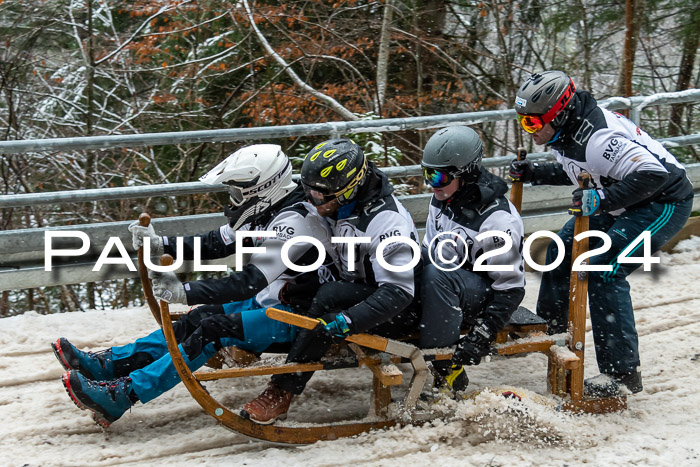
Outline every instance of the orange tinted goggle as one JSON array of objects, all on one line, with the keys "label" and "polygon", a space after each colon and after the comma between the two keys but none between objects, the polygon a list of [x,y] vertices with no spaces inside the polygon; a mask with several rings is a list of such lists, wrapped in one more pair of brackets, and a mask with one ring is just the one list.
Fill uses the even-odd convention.
[{"label": "orange tinted goggle", "polygon": [[576,90],[573,80],[570,79],[569,85],[565,90],[562,95],[552,108],[543,115],[525,115],[517,114],[518,119],[523,129],[530,134],[534,133],[542,129],[547,124],[553,121],[558,114],[566,107],[573,97]]},{"label": "orange tinted goggle", "polygon": [[545,124],[541,116],[533,115],[523,115],[517,114],[518,121],[523,129],[528,133],[532,134],[542,129]]}]

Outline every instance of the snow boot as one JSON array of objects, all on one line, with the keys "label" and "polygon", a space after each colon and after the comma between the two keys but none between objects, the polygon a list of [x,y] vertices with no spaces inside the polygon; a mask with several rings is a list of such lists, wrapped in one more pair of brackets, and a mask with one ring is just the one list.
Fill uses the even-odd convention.
[{"label": "snow boot", "polygon": [[589,397],[598,398],[603,398],[618,397],[623,395],[623,388],[633,394],[640,393],[643,389],[641,371],[634,371],[629,373],[623,373],[601,374],[595,377],[584,380],[584,395]]},{"label": "snow boot", "polygon": [[97,381],[109,381],[115,379],[113,362],[111,349],[98,352],[88,352],[80,351],[65,338],[60,338],[51,345],[56,357],[66,371],[76,370],[89,379]]},{"label": "snow boot", "polygon": [[93,418],[95,422],[105,428],[120,418],[139,399],[131,390],[131,378],[125,377],[112,381],[95,381],[88,379],[74,369],[62,375],[62,382],[73,402],[81,409],[90,409],[93,413]]},{"label": "snow boot", "polygon": [[290,404],[293,398],[294,394],[278,387],[270,382],[265,390],[255,399],[245,404],[240,413],[241,416],[256,423],[265,425],[274,423],[277,419],[282,420],[286,419]]}]

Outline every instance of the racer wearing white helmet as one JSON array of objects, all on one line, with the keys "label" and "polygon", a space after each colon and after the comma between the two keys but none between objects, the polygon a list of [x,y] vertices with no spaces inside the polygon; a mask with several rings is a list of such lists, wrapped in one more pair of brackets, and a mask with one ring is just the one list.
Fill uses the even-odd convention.
[{"label": "racer wearing white helmet", "polygon": [[[181,294],[169,301],[191,304],[226,303],[248,299],[257,293],[257,301],[262,305],[279,303],[278,294],[288,281],[299,274],[286,268],[281,259],[281,252],[284,242],[295,236],[307,235],[319,239],[326,247],[328,261],[332,260],[336,252],[330,241],[330,230],[327,224],[310,204],[304,201],[303,189],[292,180],[292,168],[288,158],[278,145],[260,144],[242,148],[232,154],[202,177],[199,181],[211,185],[223,184],[227,186],[232,205],[224,210],[230,221],[217,230],[201,236],[202,251],[201,258],[206,260],[225,257],[235,253],[237,232],[242,231],[274,231],[276,236],[256,239],[245,238],[246,246],[260,246],[265,248],[265,253],[254,253],[243,270],[223,279],[203,280],[169,284]],[[291,248],[288,255],[291,261],[300,265],[312,264],[317,258],[317,250],[310,243],[298,243]],[[186,237],[184,244],[185,259],[193,259],[194,237]],[[175,238],[163,237],[164,251],[175,255]],[[154,293],[163,292],[154,281]]]},{"label": "racer wearing white helmet", "polygon": [[241,148],[232,154],[199,179],[202,183],[210,185],[222,184],[227,185],[232,206],[227,209],[226,214],[233,222],[231,227],[236,230],[254,216],[259,215],[278,203],[297,188],[297,184],[292,181],[292,166],[287,157],[278,145],[266,144],[259,144]]},{"label": "racer wearing white helmet", "polygon": [[[281,259],[281,248],[288,239],[302,235],[315,238],[326,248],[326,264],[332,266],[336,254],[330,239],[330,229],[311,204],[304,202],[303,190],[291,181],[291,164],[278,145],[255,145],[237,151],[203,177],[202,181],[210,185],[226,183],[233,203],[228,212],[232,220],[219,229],[200,235],[203,259],[221,258],[236,252],[236,238],[241,229],[273,231],[273,237],[246,238],[249,244],[264,247],[263,252],[253,254],[244,269],[222,279],[199,280],[181,283],[173,272],[152,274],[154,296],[171,303],[204,304],[186,314],[174,324],[175,335],[189,368],[193,371],[202,366],[222,347],[235,346],[251,352],[263,352],[273,346],[288,345],[296,338],[297,328],[268,318],[264,312],[269,306],[298,311],[306,309],[321,283],[333,278],[327,266],[302,274],[287,269]],[[110,348],[98,353],[81,352],[66,339],[60,338],[54,344],[55,355],[68,371],[63,377],[63,382],[72,400],[80,407],[93,411],[95,421],[105,427],[117,420],[137,401],[148,402],[176,385],[180,379],[167,349],[163,333],[158,330],[127,345]],[[195,237],[185,237],[183,251],[177,252],[175,237],[158,237],[152,227],[140,227],[137,222],[130,226],[135,247],[139,247],[147,236],[161,252],[193,259]],[[316,263],[319,253],[311,243],[296,243],[288,252],[289,259],[298,266]]]}]

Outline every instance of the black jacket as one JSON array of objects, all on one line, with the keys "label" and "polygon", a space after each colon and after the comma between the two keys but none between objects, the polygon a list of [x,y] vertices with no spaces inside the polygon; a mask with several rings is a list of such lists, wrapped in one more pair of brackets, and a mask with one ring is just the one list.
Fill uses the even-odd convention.
[{"label": "black jacket", "polygon": [[577,91],[573,97],[574,107],[563,126],[560,137],[550,145],[559,163],[535,164],[533,184],[573,185],[579,173],[586,172],[591,175],[601,198],[601,211],[615,214],[644,205],[652,201],[666,203],[685,201],[693,196],[693,188],[682,165],[658,142],[622,115],[611,112],[598,106],[592,95],[584,91]]}]

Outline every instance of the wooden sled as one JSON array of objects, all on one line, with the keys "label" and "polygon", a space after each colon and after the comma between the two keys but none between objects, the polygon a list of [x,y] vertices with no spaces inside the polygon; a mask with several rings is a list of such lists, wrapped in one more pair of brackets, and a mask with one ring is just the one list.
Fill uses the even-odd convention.
[{"label": "wooden sled", "polygon": [[[173,362],[184,384],[194,399],[218,422],[228,428],[243,435],[276,443],[295,444],[307,444],[322,440],[331,440],[389,427],[399,424],[421,423],[430,419],[430,415],[414,410],[420,394],[428,377],[430,361],[451,359],[452,355],[449,350],[423,352],[412,344],[372,335],[362,334],[349,336],[346,340],[355,357],[311,363],[258,365],[247,367],[191,372],[184,361],[174,336],[168,304],[161,301],[160,310],[164,333]],[[202,383],[222,379],[311,371],[319,371],[358,367],[368,367],[372,373],[373,402],[365,419],[353,422],[298,426],[281,424],[260,425],[240,416],[236,410],[231,410],[211,396]],[[515,315],[516,319],[526,318],[523,323],[512,322],[503,331],[504,335],[517,334],[529,337],[522,342],[512,341],[497,344],[493,350],[494,355],[511,355],[536,351],[544,352],[565,366],[577,360],[574,356],[567,360],[560,351],[551,350],[563,344],[554,337],[545,335],[546,325],[531,316],[529,311],[522,309]],[[392,402],[391,387],[403,384],[403,372],[397,367],[398,363],[410,363],[412,371],[411,380],[403,400],[398,405],[399,409],[389,415],[389,407]],[[266,313],[270,318],[311,330],[317,324],[317,320],[270,307]],[[172,258],[165,254],[162,264],[167,265],[172,263]]]},{"label": "wooden sled", "polygon": [[[346,340],[355,357],[301,364],[275,364],[191,372],[183,359],[174,335],[168,304],[161,301],[159,313],[168,348],[175,366],[184,384],[192,396],[217,422],[234,431],[250,437],[276,443],[295,444],[307,444],[322,440],[333,440],[395,425],[427,421],[425,414],[415,410],[419,395],[428,377],[430,361],[450,360],[452,355],[449,349],[427,350],[422,351],[410,343],[364,334],[349,336]],[[373,401],[366,418],[358,421],[317,425],[290,425],[284,424],[260,425],[240,416],[237,411],[230,410],[211,396],[201,383],[222,379],[357,367],[368,367],[372,373]],[[522,307],[518,309],[505,329],[500,332],[492,349],[492,355],[505,356],[542,351],[548,358],[548,387],[554,395],[559,397],[558,408],[569,411],[591,413],[607,413],[626,409],[626,398],[590,399],[583,396],[583,365],[585,337],[585,316],[587,296],[587,276],[581,273],[572,273],[570,296],[570,324],[568,333],[551,336],[546,334],[546,324],[538,317]],[[404,398],[399,404],[400,410],[390,413],[391,388],[403,383],[403,372],[397,367],[398,363],[411,363],[412,377]],[[317,324],[317,320],[269,307],[266,313],[270,318],[309,329]],[[588,229],[588,217],[577,217],[575,235]],[[587,241],[575,243],[572,257],[576,258],[589,247]],[[160,264],[172,264],[172,258],[165,254]],[[582,178],[581,187],[587,182]]]}]

